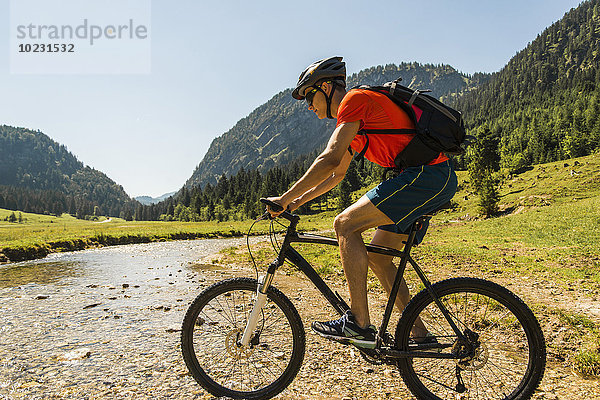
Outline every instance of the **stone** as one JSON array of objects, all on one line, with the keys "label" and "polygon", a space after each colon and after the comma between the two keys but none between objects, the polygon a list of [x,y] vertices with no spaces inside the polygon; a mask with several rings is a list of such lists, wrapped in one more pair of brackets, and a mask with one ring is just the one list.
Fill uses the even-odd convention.
[{"label": "stone", "polygon": [[59,357],[59,360],[64,361],[73,361],[91,357],[91,350],[88,348],[78,348],[80,349],[75,349],[65,353]]}]

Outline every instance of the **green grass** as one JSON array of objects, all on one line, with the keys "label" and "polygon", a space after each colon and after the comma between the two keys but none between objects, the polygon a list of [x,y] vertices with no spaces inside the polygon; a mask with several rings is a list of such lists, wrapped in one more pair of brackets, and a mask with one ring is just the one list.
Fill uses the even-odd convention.
[{"label": "green grass", "polygon": [[[170,234],[185,233],[194,233],[219,236],[241,235],[246,233],[252,221],[230,221],[218,222],[214,221],[196,222],[126,221],[118,218],[113,218],[108,222],[100,222],[106,220],[102,216],[99,222],[80,220],[65,213],[60,217],[23,213],[24,223],[10,223],[3,220],[14,211],[0,209],[0,247],[41,244],[50,241],[92,238],[101,235],[116,237],[130,235],[141,235],[165,237]],[[329,218],[321,216],[310,216],[303,220],[303,228],[307,230],[317,230],[328,229],[332,226]],[[265,233],[268,228],[266,224],[254,230],[254,233]]]},{"label": "green grass", "polygon": [[477,199],[468,186],[466,172],[459,172],[459,190],[453,200],[457,205],[453,210],[440,213],[434,219],[423,244],[417,250],[427,261],[439,264],[444,262],[461,263],[488,271],[497,270],[517,276],[544,274],[549,278],[567,283],[583,280],[596,283],[600,281],[600,161],[595,155],[572,160],[539,165],[524,173],[509,177],[502,185],[500,207],[504,212],[497,218],[481,219],[477,214]]},{"label": "green grass", "polygon": [[580,351],[575,357],[574,367],[576,371],[585,376],[600,376],[600,347],[597,347],[596,350],[592,350],[586,349]]},{"label": "green grass", "polygon": [[[538,165],[520,174],[508,177],[502,185],[500,208],[505,211],[496,218],[482,219],[477,213],[477,198],[469,188],[467,172],[459,172],[459,190],[453,200],[455,206],[453,210],[442,212],[435,216],[424,242],[414,252],[426,265],[447,266],[475,270],[475,273],[492,271],[516,277],[544,275],[548,278],[568,284],[582,281],[600,283],[600,185],[600,160],[595,155],[577,159]],[[337,275],[341,272],[337,248],[303,245],[300,250],[326,273]],[[364,189],[354,194],[355,199],[364,193]],[[303,218],[299,226],[304,227],[307,218]],[[365,240],[369,240],[371,233],[367,232],[364,236]]]}]

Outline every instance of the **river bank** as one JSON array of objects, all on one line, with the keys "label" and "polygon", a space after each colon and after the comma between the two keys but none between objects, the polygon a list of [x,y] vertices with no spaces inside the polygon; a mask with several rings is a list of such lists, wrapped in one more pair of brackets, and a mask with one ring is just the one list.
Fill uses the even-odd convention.
[{"label": "river bank", "polygon": [[44,242],[46,243],[11,246],[4,247],[0,249],[0,263],[18,262],[43,258],[52,253],[77,251],[94,248],[119,245],[136,244],[168,241],[219,238],[239,237],[244,236],[242,232],[234,230],[229,231],[201,232],[178,232],[162,234],[127,234],[118,236],[114,236],[102,234],[87,238],[77,238]]},{"label": "river bank", "polygon": [[[15,262],[43,258],[52,253],[74,251],[107,246],[179,240],[239,237],[246,233],[253,221],[205,221],[201,222],[157,221],[127,221],[118,218],[102,219],[98,221],[79,220],[67,214],[56,216],[22,213],[22,223],[11,223],[3,220],[2,216],[12,211],[0,209],[0,263]],[[303,228],[309,230],[320,230],[330,228],[333,214],[324,213],[303,218]],[[252,235],[262,235],[268,232],[268,224],[258,224],[253,231]]]}]

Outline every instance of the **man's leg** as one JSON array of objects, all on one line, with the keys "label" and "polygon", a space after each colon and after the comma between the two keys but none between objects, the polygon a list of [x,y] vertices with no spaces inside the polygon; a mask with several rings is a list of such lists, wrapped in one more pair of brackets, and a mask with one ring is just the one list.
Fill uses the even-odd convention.
[{"label": "man's leg", "polygon": [[[370,267],[379,280],[389,296],[394,282],[397,271],[396,266],[392,263],[393,257],[375,253],[368,253],[368,262]],[[375,234],[371,242],[373,244],[400,250],[404,247],[404,242],[408,239],[408,235],[398,234],[380,229],[378,229]],[[410,294],[405,280],[403,276],[395,303],[395,305],[401,313],[410,299]],[[417,318],[411,332],[413,336],[418,337],[427,335],[427,330],[420,318]]]},{"label": "man's leg", "polygon": [[366,327],[370,325],[366,286],[368,266],[368,257],[366,248],[361,235],[366,229],[394,223],[387,216],[376,208],[367,197],[363,196],[354,204],[337,216],[334,222],[334,228],[339,242],[341,261],[348,284],[351,303],[351,310],[359,327]]}]

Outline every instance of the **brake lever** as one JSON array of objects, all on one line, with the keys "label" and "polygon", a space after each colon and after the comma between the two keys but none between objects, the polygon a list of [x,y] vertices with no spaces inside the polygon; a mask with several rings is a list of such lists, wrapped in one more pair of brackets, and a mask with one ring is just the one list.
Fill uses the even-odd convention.
[{"label": "brake lever", "polygon": [[257,223],[259,221],[270,219],[273,219],[268,211],[269,210],[265,210],[265,211],[257,220],[256,218]]}]

